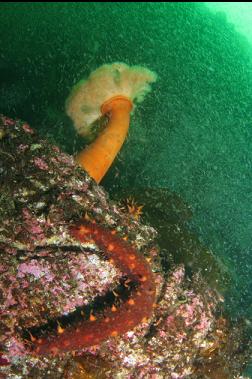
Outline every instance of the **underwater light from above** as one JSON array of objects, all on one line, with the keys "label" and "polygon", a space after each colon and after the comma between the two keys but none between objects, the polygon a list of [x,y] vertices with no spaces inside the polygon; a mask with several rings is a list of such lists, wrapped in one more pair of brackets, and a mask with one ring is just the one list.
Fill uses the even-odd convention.
[{"label": "underwater light from above", "polygon": [[130,122],[130,114],[134,108],[134,104],[142,102],[145,96],[151,89],[150,84],[156,81],[157,75],[148,69],[140,66],[129,66],[123,63],[104,64],[93,72],[92,72],[87,80],[82,80],[74,86],[66,102],[66,111],[68,115],[73,121],[75,127],[79,134],[86,136],[89,134],[93,123],[107,113],[109,116],[109,121],[106,127],[98,136],[95,141],[77,155],[76,160],[80,166],[84,168],[95,181],[99,183],[105,175],[122,146],[126,138]]}]

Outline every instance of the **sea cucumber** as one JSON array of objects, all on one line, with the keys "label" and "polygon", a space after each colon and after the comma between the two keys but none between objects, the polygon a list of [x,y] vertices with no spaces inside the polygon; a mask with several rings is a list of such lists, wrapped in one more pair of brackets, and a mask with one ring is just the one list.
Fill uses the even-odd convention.
[{"label": "sea cucumber", "polygon": [[103,314],[91,315],[88,320],[84,320],[74,326],[70,326],[65,329],[60,329],[57,335],[51,335],[37,339],[33,337],[33,352],[38,355],[56,354],[71,351],[98,344],[110,337],[115,337],[131,330],[141,322],[146,322],[152,313],[155,301],[156,292],[154,278],[148,262],[136,249],[120,237],[116,235],[115,231],[107,230],[95,223],[82,221],[78,224],[70,227],[70,235],[76,239],[83,243],[92,240],[105,254],[109,260],[123,272],[127,277],[129,282],[133,282],[135,285],[129,298],[121,303],[119,307],[114,305],[108,308],[105,308]]}]

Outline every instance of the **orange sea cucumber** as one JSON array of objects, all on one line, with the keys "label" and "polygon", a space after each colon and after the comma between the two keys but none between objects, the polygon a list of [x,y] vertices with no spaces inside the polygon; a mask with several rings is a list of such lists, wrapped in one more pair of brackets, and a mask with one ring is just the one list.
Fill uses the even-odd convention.
[{"label": "orange sea cucumber", "polygon": [[76,325],[67,327],[65,330],[61,329],[56,336],[43,337],[34,341],[34,352],[39,355],[54,354],[76,350],[97,344],[111,337],[115,337],[132,329],[141,322],[145,322],[151,316],[155,300],[155,285],[153,275],[150,266],[144,257],[139,253],[128,243],[114,233],[94,223],[89,223],[82,221],[77,225],[70,227],[70,234],[76,239],[83,243],[92,239],[98,247],[103,250],[107,257],[127,276],[128,280],[136,284],[135,289],[132,290],[131,296],[118,307],[114,305],[105,309],[103,315],[91,315],[89,320],[84,320]]}]

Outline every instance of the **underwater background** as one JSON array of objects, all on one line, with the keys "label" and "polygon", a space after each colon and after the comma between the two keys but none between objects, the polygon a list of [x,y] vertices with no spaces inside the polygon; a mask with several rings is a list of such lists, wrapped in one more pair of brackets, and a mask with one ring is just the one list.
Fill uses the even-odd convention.
[{"label": "underwater background", "polygon": [[233,319],[245,318],[249,324],[252,317],[252,101],[252,3],[24,3],[0,3],[0,113],[13,117],[22,118],[65,151],[72,154],[82,147],[85,141],[77,136],[70,120],[65,114],[64,103],[72,86],[102,64],[121,61],[131,65],[143,65],[158,73],[158,80],[144,102],[138,106],[132,118],[129,136],[118,158],[102,183],[112,197],[127,187],[134,191],[149,188],[155,189],[166,188],[180,196],[190,208],[191,216],[187,223],[188,227],[220,260],[231,275],[232,283],[226,295],[227,309]]}]

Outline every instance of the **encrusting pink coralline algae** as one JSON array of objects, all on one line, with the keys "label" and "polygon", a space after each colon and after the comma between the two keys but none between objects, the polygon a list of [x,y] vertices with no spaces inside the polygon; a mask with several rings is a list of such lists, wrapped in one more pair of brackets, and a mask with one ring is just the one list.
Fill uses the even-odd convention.
[{"label": "encrusting pink coralline algae", "polygon": [[[163,270],[155,240],[157,233],[152,227],[143,225],[109,199],[107,194],[85,172],[75,165],[72,158],[36,135],[27,123],[0,116],[0,293],[0,378],[20,379],[25,378],[72,378],[124,378],[129,379],[238,378],[245,360],[245,349],[241,354],[242,332],[239,327],[231,327],[225,318],[217,315],[220,298],[203,280],[198,274],[188,277],[184,265],[172,265],[168,272]],[[75,351],[60,348],[52,350],[52,354],[36,354],[36,348],[43,339],[53,345],[59,335],[71,330],[74,339],[79,325],[107,318],[113,327],[114,314],[120,314],[119,322],[128,323],[128,327],[118,323],[114,331],[123,330],[122,334],[112,332],[110,338],[98,339],[105,332],[98,328],[90,338],[90,346],[79,343]],[[83,219],[92,226],[93,232],[98,231],[103,239],[103,245],[98,237],[80,240],[69,231]],[[121,266],[105,251],[120,246],[129,255]],[[137,290],[141,295],[141,289],[154,298],[150,302],[152,309],[146,313],[141,307],[143,299],[137,300]],[[148,267],[148,275],[134,277],[141,262]],[[136,315],[144,317],[135,326]],[[135,254],[141,260],[135,263]],[[127,264],[132,271],[127,273]]]}]

